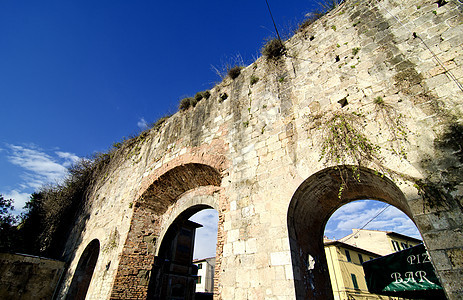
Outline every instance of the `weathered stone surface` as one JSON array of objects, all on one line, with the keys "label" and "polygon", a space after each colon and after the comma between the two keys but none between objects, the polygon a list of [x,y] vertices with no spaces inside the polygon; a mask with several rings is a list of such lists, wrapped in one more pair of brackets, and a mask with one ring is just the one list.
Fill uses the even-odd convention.
[{"label": "weathered stone surface", "polygon": [[43,299],[52,299],[61,276],[64,270],[65,263],[60,261],[25,255],[0,253],[0,299],[22,299],[26,300]]},{"label": "weathered stone surface", "polygon": [[[460,133],[463,103],[462,76],[463,54],[462,5],[453,0],[440,7],[433,1],[414,1],[346,2],[285,42],[289,54],[272,62],[261,57],[234,80],[227,78],[212,89],[210,98],[201,100],[195,107],[175,114],[157,130],[152,130],[136,143],[137,150],[113,167],[114,171],[98,181],[89,197],[90,214],[79,219],[69,238],[64,258],[70,263],[60,291],[64,298],[83,250],[91,240],[98,239],[102,248],[88,292],[88,299],[146,299],[150,273],[167,229],[179,218],[184,218],[204,208],[212,207],[219,212],[215,292],[215,299],[328,299],[330,295],[321,240],[325,222],[338,207],[353,200],[376,199],[392,204],[405,212],[415,221],[430,252],[435,268],[450,299],[459,299],[463,269],[461,257],[463,242],[461,236],[463,183]],[[354,154],[333,153],[344,162],[324,160],[331,148],[342,142],[327,139],[333,120],[340,115],[355,121],[354,132],[360,133],[379,150],[376,158],[363,160],[358,179],[351,169],[336,165],[357,163]],[[259,77],[259,81],[251,86],[251,75]],[[347,184],[339,197],[339,188],[343,182]],[[119,237],[116,243],[111,237],[117,230]],[[225,93],[229,96],[224,101],[219,97]]]}]

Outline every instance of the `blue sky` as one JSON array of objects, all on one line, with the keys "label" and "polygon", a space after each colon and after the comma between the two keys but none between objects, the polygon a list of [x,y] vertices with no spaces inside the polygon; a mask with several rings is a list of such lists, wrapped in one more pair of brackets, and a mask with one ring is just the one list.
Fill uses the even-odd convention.
[{"label": "blue sky", "polygon": [[[16,207],[21,209],[29,194],[41,185],[59,181],[65,174],[65,168],[78,158],[88,156],[95,152],[106,151],[112,144],[138,132],[148,124],[167,114],[175,113],[180,99],[211,87],[220,80],[212,66],[219,69],[239,56],[247,64],[259,56],[259,51],[267,38],[275,35],[265,1],[150,1],[146,0],[122,1],[112,0],[84,1],[27,1],[6,0],[0,2],[0,93],[2,124],[0,128],[0,193],[16,200]],[[313,9],[315,1],[281,1],[269,0],[273,13],[281,32],[286,32]]]},{"label": "blue sky", "polygon": [[[0,193],[7,198],[14,198],[18,214],[30,194],[45,184],[59,183],[66,174],[66,168],[80,158],[109,149],[112,144],[138,132],[164,115],[174,113],[181,98],[209,88],[221,80],[213,69],[221,69],[227,64],[233,64],[238,56],[247,65],[260,55],[260,49],[267,39],[276,35],[264,0],[254,1],[150,1],[146,0],[120,1],[116,0],[80,1],[57,0],[43,1],[29,1],[5,0],[0,2],[0,97],[2,122],[0,128]],[[268,0],[281,35],[286,37],[292,28],[317,6],[317,1],[288,0],[284,1]],[[207,211],[201,220],[214,220]],[[348,226],[339,221],[336,226]],[[364,209],[376,209],[367,205]]]}]

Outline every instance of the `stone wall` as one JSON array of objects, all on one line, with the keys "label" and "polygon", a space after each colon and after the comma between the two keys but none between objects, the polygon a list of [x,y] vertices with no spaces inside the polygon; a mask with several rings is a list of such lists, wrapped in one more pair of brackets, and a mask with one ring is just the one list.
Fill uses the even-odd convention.
[{"label": "stone wall", "polygon": [[[64,257],[70,264],[60,294],[65,295],[82,252],[92,240],[99,239],[101,250],[87,295],[87,299],[145,299],[149,291],[150,272],[165,232],[176,218],[188,216],[205,207],[217,208],[219,215],[215,299],[325,299],[330,297],[322,240],[324,226],[330,215],[343,204],[360,199],[376,199],[395,205],[413,219],[422,235],[449,299],[462,299],[463,291],[460,284],[463,272],[462,161],[461,139],[463,92],[463,28],[462,5],[457,1],[348,1],[285,41],[287,53],[274,61],[261,58],[243,70],[237,79],[226,78],[212,89],[210,98],[201,100],[196,106],[177,113],[161,126],[140,137],[130,149],[122,148],[110,171],[95,184],[88,208],[89,214],[81,217],[68,241]],[[346,130],[339,140],[332,136],[339,129]],[[260,80],[251,83],[251,76]],[[348,166],[360,164],[355,170]]]},{"label": "stone wall", "polygon": [[27,255],[12,254],[0,253],[0,298],[6,300],[20,299],[25,300],[41,300],[52,299],[57,288],[61,275],[64,270],[64,262]]}]

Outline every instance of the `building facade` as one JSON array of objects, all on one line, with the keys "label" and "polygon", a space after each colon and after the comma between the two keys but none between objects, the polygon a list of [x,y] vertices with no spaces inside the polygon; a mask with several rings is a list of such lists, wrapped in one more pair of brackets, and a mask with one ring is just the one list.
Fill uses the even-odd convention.
[{"label": "building facade", "polygon": [[375,230],[359,229],[352,229],[353,233],[342,238],[339,241],[350,245],[376,253],[382,256],[386,255],[412,247],[422,243],[422,240],[396,233],[397,232]]},{"label": "building facade", "polygon": [[369,260],[373,259],[420,244],[423,241],[394,232],[386,231],[359,229],[352,229],[353,233],[336,241],[325,239],[325,253],[327,260],[333,294],[335,300],[364,299],[398,299],[393,297],[378,295],[369,293],[367,287],[362,263]]},{"label": "building facade", "polygon": [[334,299],[337,300],[366,299],[391,299],[390,297],[371,294],[368,291],[363,270],[362,263],[365,261],[380,257],[379,255],[338,241],[325,241],[325,251]]},{"label": "building facade", "polygon": [[196,282],[196,292],[205,293],[213,293],[214,285],[214,277],[215,261],[215,257],[211,257],[213,258],[209,258],[193,260],[193,263],[198,267],[198,272]]}]

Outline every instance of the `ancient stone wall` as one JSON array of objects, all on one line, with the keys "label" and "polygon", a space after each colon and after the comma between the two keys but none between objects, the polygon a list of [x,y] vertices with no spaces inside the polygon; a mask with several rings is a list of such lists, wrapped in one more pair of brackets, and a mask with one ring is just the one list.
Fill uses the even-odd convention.
[{"label": "ancient stone wall", "polygon": [[58,284],[65,267],[65,263],[60,261],[26,255],[0,253],[0,298],[7,300],[11,299],[38,300],[52,299],[57,289]]},{"label": "ancient stone wall", "polygon": [[328,299],[330,294],[321,240],[325,223],[333,212],[343,204],[360,199],[376,199],[395,205],[413,219],[421,233],[449,299],[462,299],[463,248],[462,179],[463,29],[462,4],[456,0],[442,1],[348,1],[297,33],[285,43],[287,50],[285,56],[272,60],[261,58],[243,70],[236,79],[227,78],[210,90],[211,96],[185,111],[178,112],[160,127],[141,136],[130,149],[122,148],[111,169],[95,185],[89,201],[89,213],[79,219],[69,240],[64,258],[70,263],[61,291],[62,298],[66,293],[81,255],[90,242],[97,239],[102,246],[88,292],[87,299],[145,299],[149,291],[150,276],[164,234],[177,217],[190,215],[206,207],[218,209],[219,219],[215,289],[215,299]]}]

